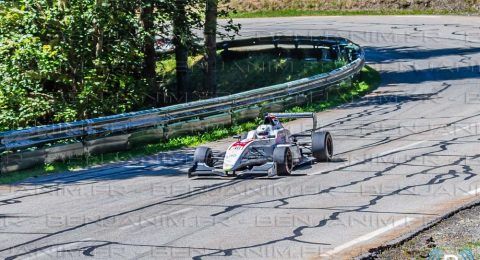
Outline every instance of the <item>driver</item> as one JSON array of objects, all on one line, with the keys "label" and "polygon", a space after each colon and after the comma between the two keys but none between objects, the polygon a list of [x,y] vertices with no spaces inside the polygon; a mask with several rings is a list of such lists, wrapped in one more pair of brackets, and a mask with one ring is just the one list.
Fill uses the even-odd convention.
[{"label": "driver", "polygon": [[257,135],[257,137],[261,139],[263,138],[267,138],[272,135],[274,134],[272,125],[266,124],[259,126],[256,131]]},{"label": "driver", "polygon": [[279,120],[274,116],[270,115],[266,115],[264,121],[264,125],[269,125],[273,127],[273,129],[277,130],[283,128],[283,127]]},{"label": "driver", "polygon": [[275,116],[267,114],[264,120],[264,124],[259,126],[256,131],[257,135],[257,138],[264,139],[262,138],[267,138],[275,135],[275,130],[278,130],[283,128],[282,124],[280,122]]}]

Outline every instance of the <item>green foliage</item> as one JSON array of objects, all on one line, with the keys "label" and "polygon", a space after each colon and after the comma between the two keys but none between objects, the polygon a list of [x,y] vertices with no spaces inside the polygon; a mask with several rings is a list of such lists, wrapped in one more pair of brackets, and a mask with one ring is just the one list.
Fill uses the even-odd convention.
[{"label": "green foliage", "polygon": [[61,122],[129,111],[142,105],[146,91],[141,76],[143,56],[142,49],[144,39],[141,24],[136,14],[139,5],[137,1],[87,0],[53,1],[45,0],[23,0],[4,5],[0,9],[0,112],[0,130],[15,129],[44,123]]},{"label": "green foliage", "polygon": [[[26,127],[57,122],[64,122],[132,111],[158,105],[156,101],[145,98],[151,94],[155,95],[158,90],[154,85],[155,73],[151,73],[155,57],[152,48],[156,36],[167,38],[173,38],[175,43],[182,43],[191,51],[202,52],[201,47],[195,44],[198,39],[194,31],[202,28],[204,21],[204,12],[205,2],[201,0],[175,0],[169,1],[155,0],[120,1],[114,0],[0,0],[0,131],[12,130]],[[239,26],[229,22],[223,27],[227,34],[221,36],[230,36],[238,31]],[[225,18],[232,10],[227,8],[222,10],[219,15]],[[173,31],[171,24],[177,25]],[[229,1],[221,0],[221,4]]]}]

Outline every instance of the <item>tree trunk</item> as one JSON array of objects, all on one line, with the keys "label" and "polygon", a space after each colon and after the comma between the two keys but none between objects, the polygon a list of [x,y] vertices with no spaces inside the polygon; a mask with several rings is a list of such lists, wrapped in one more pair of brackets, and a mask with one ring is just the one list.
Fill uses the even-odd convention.
[{"label": "tree trunk", "polygon": [[218,0],[206,0],[205,25],[204,34],[206,51],[205,56],[207,62],[207,66],[205,72],[205,89],[209,91],[209,96],[217,96],[217,79],[216,56],[216,39],[217,27],[218,5]]},{"label": "tree trunk", "polygon": [[[96,21],[94,26],[95,36],[95,56],[98,60],[99,59],[102,53],[103,49],[103,42],[104,32],[102,27],[101,29],[101,26],[98,21]],[[102,0],[96,0],[95,3],[97,9],[101,7],[102,3]],[[59,3],[61,2],[60,0]]]},{"label": "tree trunk", "polygon": [[142,23],[143,28],[148,35],[145,39],[143,49],[144,55],[144,59],[143,76],[145,79],[150,90],[152,97],[156,99],[157,97],[156,78],[155,40],[154,19],[154,13],[153,15],[154,7],[153,0],[146,0],[141,10],[141,14],[140,16]]},{"label": "tree trunk", "polygon": [[176,10],[173,21],[173,28],[174,37],[173,42],[175,46],[176,70],[176,84],[177,82],[176,97],[178,102],[183,102],[187,101],[188,97],[189,90],[188,75],[188,47],[186,44],[186,39],[184,39],[187,30],[189,30],[187,20],[186,22],[187,16],[185,2],[182,0],[175,0],[175,4]]}]

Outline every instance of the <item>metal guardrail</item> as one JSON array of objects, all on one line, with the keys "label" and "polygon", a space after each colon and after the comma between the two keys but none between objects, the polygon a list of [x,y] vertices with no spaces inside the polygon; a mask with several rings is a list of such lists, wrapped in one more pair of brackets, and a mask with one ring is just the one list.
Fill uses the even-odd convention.
[{"label": "metal guardrail", "polygon": [[[43,161],[43,163],[60,159],[64,160],[70,157],[92,152],[91,145],[100,143],[98,140],[111,138],[115,142],[129,142],[129,138],[139,131],[152,130],[156,131],[151,138],[157,138],[161,136],[167,138],[175,135],[165,130],[176,123],[188,125],[189,122],[208,122],[207,118],[225,115],[230,118],[227,123],[232,123],[233,114],[242,110],[257,107],[262,104],[283,102],[284,98],[305,96],[309,92],[322,90],[346,80],[350,79],[362,69],[365,63],[365,57],[363,49],[347,39],[336,37],[282,37],[268,37],[221,42],[216,47],[224,49],[262,45],[293,45],[297,48],[301,45],[309,45],[315,48],[328,47],[348,59],[349,63],[345,66],[330,72],[303,79],[226,96],[160,108],[68,123],[56,124],[0,133],[0,153],[5,152],[1,159],[2,164],[1,168],[2,172],[13,171],[30,167]],[[62,146],[67,147],[69,144],[75,151],[61,153]],[[31,159],[32,154],[41,154],[39,158]],[[225,123],[212,122],[213,125],[225,125]],[[53,149],[56,155],[48,155]],[[125,148],[129,144],[123,144],[119,146]],[[207,126],[196,126],[198,128],[203,129]],[[110,150],[119,149],[115,145]],[[27,163],[22,164],[26,159]],[[252,116],[244,115],[248,118]]]}]

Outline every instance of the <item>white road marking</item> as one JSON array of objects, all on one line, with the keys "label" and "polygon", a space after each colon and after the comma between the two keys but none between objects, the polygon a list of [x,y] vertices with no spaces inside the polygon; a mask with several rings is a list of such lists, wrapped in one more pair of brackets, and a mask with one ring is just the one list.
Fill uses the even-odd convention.
[{"label": "white road marking", "polygon": [[480,188],[478,188],[478,189],[470,191],[465,195],[475,196],[480,195]]},{"label": "white road marking", "polygon": [[145,224],[147,223],[151,223],[160,217],[171,216],[172,216],[187,212],[192,210],[194,208],[185,208],[174,212],[170,213],[166,215],[155,216],[141,221],[140,222],[136,222],[132,224],[126,226],[120,227],[120,230],[124,230],[136,227],[141,227]]},{"label": "white road marking", "polygon": [[407,15],[403,16],[395,16],[393,17],[400,18],[440,18],[440,16],[436,16],[432,15],[433,16],[420,15],[416,16],[418,15]]},{"label": "white road marking", "polygon": [[410,222],[414,220],[414,218],[407,217],[407,218],[402,219],[395,222],[389,225],[372,232],[358,238],[350,241],[335,248],[321,255],[321,257],[330,257],[334,255],[359,243],[367,241],[372,239],[387,232],[400,226],[405,226]]},{"label": "white road marking", "polygon": [[[384,156],[385,155],[399,151],[412,147],[416,146],[429,141],[430,140],[424,140],[413,143],[397,148],[393,149],[380,153],[374,157],[370,158],[372,159]],[[361,162],[365,160],[355,160],[338,166],[331,169],[324,170],[317,172],[309,174],[307,175],[318,175],[322,174],[326,172],[330,172],[347,166],[351,166]],[[480,125],[480,123],[476,123],[476,124],[469,125],[455,130],[453,130],[447,133],[442,134],[442,136],[447,136],[467,129],[472,127],[476,127]]]}]

